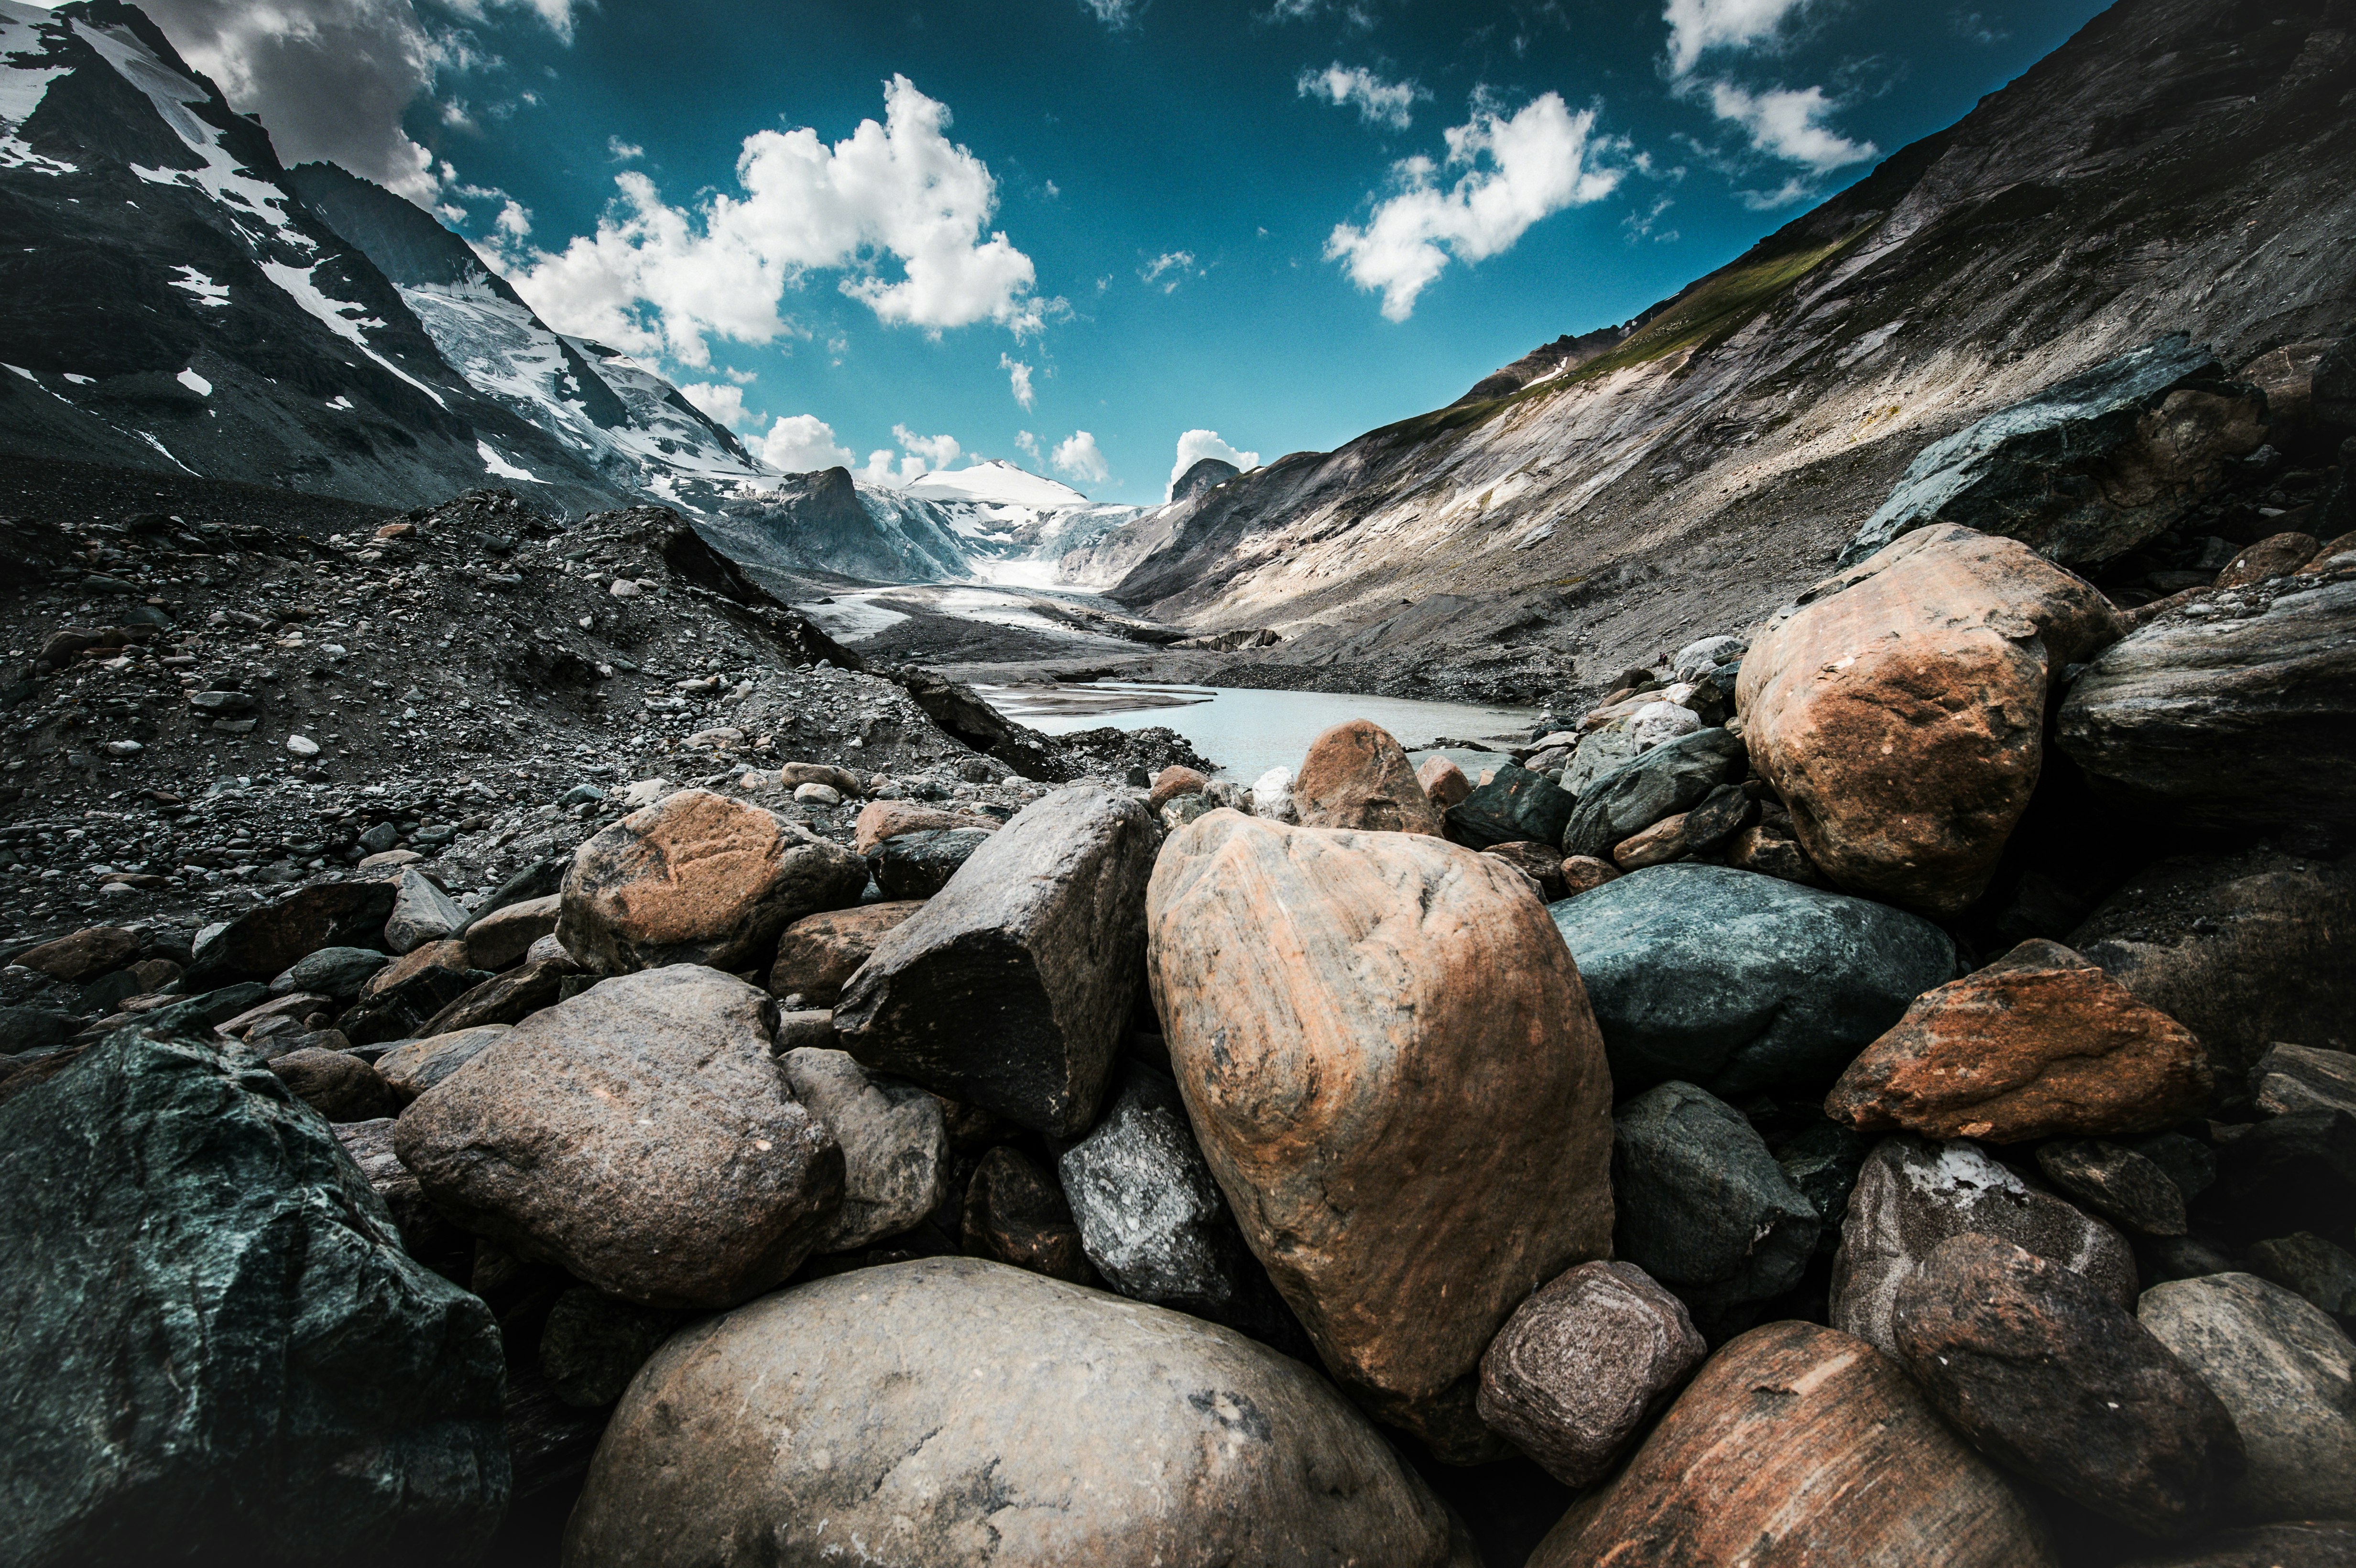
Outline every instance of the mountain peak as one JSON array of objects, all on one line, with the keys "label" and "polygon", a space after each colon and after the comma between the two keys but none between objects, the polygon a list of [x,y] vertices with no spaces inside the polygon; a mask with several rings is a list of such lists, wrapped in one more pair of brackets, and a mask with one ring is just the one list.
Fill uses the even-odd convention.
[{"label": "mountain peak", "polygon": [[987,459],[960,469],[927,472],[900,487],[902,494],[924,499],[980,502],[1043,508],[1062,508],[1087,506],[1090,500],[1084,494],[1062,483],[1030,472],[1004,459]]}]

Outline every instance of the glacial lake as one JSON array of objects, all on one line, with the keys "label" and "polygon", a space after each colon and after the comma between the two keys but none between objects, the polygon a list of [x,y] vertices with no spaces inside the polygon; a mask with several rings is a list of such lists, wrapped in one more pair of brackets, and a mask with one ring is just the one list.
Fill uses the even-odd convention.
[{"label": "glacial lake", "polygon": [[[1536,719],[1537,710],[1347,694],[1108,682],[1037,686],[980,686],[977,692],[1004,716],[1051,735],[1105,726],[1129,730],[1162,725],[1176,731],[1220,766],[1220,775],[1248,783],[1279,765],[1298,772],[1310,741],[1323,730],[1349,719],[1365,718],[1382,726],[1419,759],[1436,736],[1459,740],[1522,739]],[[1485,749],[1448,748],[1446,752],[1469,772],[1508,760]]]}]

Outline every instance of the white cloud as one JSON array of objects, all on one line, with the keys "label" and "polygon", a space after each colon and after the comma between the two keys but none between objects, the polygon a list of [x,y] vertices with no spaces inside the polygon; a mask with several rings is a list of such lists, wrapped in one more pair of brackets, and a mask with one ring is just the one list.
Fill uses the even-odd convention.
[{"label": "white cloud", "polygon": [[519,243],[528,238],[531,228],[530,212],[512,198],[506,198],[503,206],[494,221],[494,231],[502,242]]},{"label": "white cloud", "polygon": [[[835,466],[848,467],[853,461],[853,453],[837,443],[831,426],[811,414],[776,418],[757,449],[763,461],[787,473],[807,473]],[[889,453],[877,454],[889,458]]]},{"label": "white cloud", "polygon": [[1303,69],[1296,81],[1299,96],[1323,99],[1340,108],[1355,105],[1364,122],[1404,131],[1412,124],[1412,105],[1419,100],[1430,98],[1430,92],[1411,80],[1389,83],[1364,67],[1345,67],[1337,60],[1322,72]]},{"label": "white cloud", "polygon": [[1018,432],[1014,439],[1014,444],[1036,464],[1042,461],[1039,441],[1034,433],[1026,430]]},{"label": "white cloud", "polygon": [[1009,373],[1012,393],[1017,402],[1027,411],[1033,407],[1035,396],[1032,383],[1033,367],[1026,363],[1016,361],[1001,351],[999,367]]},{"label": "white cloud", "polygon": [[1753,148],[1769,155],[1802,165],[1818,175],[1876,156],[1877,149],[1871,142],[1853,142],[1828,129],[1822,122],[1834,107],[1817,86],[1798,90],[1772,90],[1755,95],[1723,80],[1709,86],[1713,112],[1721,119],[1740,125],[1748,134]]},{"label": "white cloud", "polygon": [[1672,75],[1681,78],[1691,71],[1705,53],[1715,48],[1747,48],[1774,36],[1787,16],[1799,9],[1806,0],[1668,0],[1663,16],[1670,27],[1669,65]]},{"label": "white cloud", "polygon": [[[707,336],[758,345],[793,330],[776,313],[783,292],[810,271],[844,271],[841,292],[868,305],[881,320],[936,331],[991,320],[1023,337],[1068,307],[1033,295],[1034,264],[1000,231],[983,231],[997,201],[996,181],[981,159],[946,137],[949,111],[896,74],[884,87],[885,122],[863,121],[848,138],[829,146],[810,129],[758,132],[743,142],[736,172],[744,195],[715,194],[692,211],[669,206],[646,175],[632,169],[617,175],[618,209],[561,251],[518,256],[511,281],[559,330],[600,337],[637,353],[663,350],[686,366],[708,363]],[[886,263],[897,263],[898,278],[883,275]]]},{"label": "white cloud", "polygon": [[1419,293],[1454,259],[1471,264],[1511,248],[1530,226],[1558,210],[1599,200],[1618,187],[1623,171],[1601,165],[1600,158],[1625,148],[1622,139],[1594,135],[1594,110],[1570,112],[1558,94],[1548,91],[1506,119],[1477,101],[1470,122],[1444,132],[1449,150],[1444,166],[1465,171],[1449,187],[1440,185],[1440,165],[1421,155],[1394,165],[1396,193],[1379,203],[1365,228],[1338,223],[1326,242],[1326,257],[1340,261],[1357,287],[1383,292],[1382,314],[1393,322],[1408,319]]},{"label": "white cloud", "polygon": [[609,135],[607,144],[609,156],[617,162],[630,162],[644,158],[644,149],[642,145],[624,142],[618,135]]},{"label": "white cloud", "polygon": [[1078,0],[1081,7],[1108,27],[1119,30],[1135,25],[1151,0]]},{"label": "white cloud", "polygon": [[1258,453],[1240,451],[1221,438],[1216,432],[1205,429],[1192,429],[1182,433],[1177,442],[1175,460],[1165,492],[1165,499],[1173,492],[1176,483],[1197,463],[1205,458],[1217,458],[1248,472],[1259,464]]},{"label": "white cloud", "polygon": [[1074,434],[1055,445],[1051,455],[1052,465],[1068,477],[1087,483],[1102,484],[1109,477],[1109,468],[1092,434],[1086,431],[1076,431]]},{"label": "white cloud", "polygon": [[726,379],[739,386],[748,385],[756,380],[758,376],[758,372],[734,369],[724,369],[721,372]]},{"label": "white cloud", "polygon": [[917,457],[927,468],[944,469],[956,461],[962,450],[959,442],[951,435],[922,436],[912,432],[904,424],[894,424],[894,433],[903,449]]},{"label": "white cloud", "polygon": [[[1172,293],[1194,270],[1195,255],[1190,251],[1182,250],[1162,253],[1139,271],[1141,281],[1150,286],[1160,283],[1163,293]],[[1166,275],[1169,281],[1161,283]]]},{"label": "white cloud", "polygon": [[742,385],[722,386],[706,382],[683,382],[678,389],[690,403],[716,422],[732,430],[740,430],[758,418],[744,408]]}]

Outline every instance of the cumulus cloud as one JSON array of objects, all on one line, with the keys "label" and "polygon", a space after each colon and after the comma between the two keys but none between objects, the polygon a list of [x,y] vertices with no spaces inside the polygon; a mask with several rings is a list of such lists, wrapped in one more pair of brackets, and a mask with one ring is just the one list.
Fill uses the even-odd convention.
[{"label": "cumulus cloud", "polygon": [[949,435],[924,436],[912,432],[904,424],[895,424],[893,432],[904,450],[918,458],[930,469],[944,469],[956,461],[962,450],[958,440]]},{"label": "cumulus cloud", "polygon": [[1118,30],[1134,26],[1151,0],[1079,0],[1081,8],[1108,27]]},{"label": "cumulus cloud", "polygon": [[839,444],[831,426],[811,414],[777,418],[757,445],[760,457],[771,466],[788,473],[807,473],[835,466],[850,466],[854,460],[853,453]]},{"label": "cumulus cloud", "polygon": [[1150,286],[1159,284],[1164,293],[1172,293],[1194,270],[1195,255],[1190,251],[1180,250],[1163,253],[1151,260],[1139,272],[1141,281]]},{"label": "cumulus cloud", "polygon": [[1748,48],[1773,37],[1788,16],[1801,8],[1806,0],[1668,0],[1663,16],[1670,27],[1669,66],[1672,76],[1682,77],[1691,72],[1705,53],[1715,49]]},{"label": "cumulus cloud", "polygon": [[1109,476],[1109,467],[1091,433],[1082,429],[1056,444],[1049,459],[1055,468],[1072,479],[1089,484],[1103,484]]},{"label": "cumulus cloud", "polygon": [[1012,394],[1017,402],[1027,411],[1033,407],[1035,396],[1032,383],[1033,367],[1028,364],[1013,360],[1011,356],[1001,352],[1000,358],[1000,368],[1009,373]]},{"label": "cumulus cloud", "polygon": [[1024,453],[1035,464],[1042,461],[1040,443],[1034,433],[1026,430],[1017,432],[1014,441],[1017,449]]},{"label": "cumulus cloud", "polygon": [[644,149],[642,145],[625,142],[617,135],[609,135],[607,144],[609,156],[616,162],[633,162],[644,157]]},{"label": "cumulus cloud", "polygon": [[[1624,172],[1601,161],[1625,149],[1623,140],[1594,134],[1595,111],[1569,112],[1558,94],[1547,91],[1507,119],[1477,101],[1471,121],[1444,132],[1449,151],[1443,165],[1419,155],[1393,165],[1394,194],[1379,202],[1365,228],[1337,223],[1324,251],[1360,288],[1383,293],[1382,315],[1394,322],[1409,318],[1419,293],[1454,259],[1469,264],[1510,249],[1530,226],[1555,212],[1603,198],[1618,186]],[[1452,184],[1441,185],[1442,169],[1462,169]]]},{"label": "cumulus cloud", "polygon": [[1772,90],[1754,94],[1723,80],[1710,85],[1711,108],[1719,118],[1742,127],[1755,150],[1773,157],[1797,163],[1820,175],[1877,155],[1872,142],[1854,142],[1837,133],[1822,123],[1834,107],[1817,86],[1798,90]]},{"label": "cumulus cloud", "polygon": [[1023,337],[1068,307],[1034,295],[1034,264],[1001,232],[984,229],[997,204],[997,182],[981,158],[947,138],[950,112],[897,74],[884,86],[885,121],[863,120],[849,137],[829,146],[810,129],[758,132],[744,141],[735,171],[743,195],[714,194],[691,211],[667,203],[653,181],[636,169],[617,174],[618,202],[592,236],[574,237],[562,251],[514,255],[510,279],[554,326],[701,367],[708,362],[708,336],[759,345],[792,330],[776,311],[784,292],[810,272],[844,271],[839,288],[886,322],[937,331],[991,320]]},{"label": "cumulus cloud", "polygon": [[1259,457],[1256,452],[1240,451],[1221,438],[1216,432],[1206,429],[1194,429],[1183,432],[1177,440],[1175,459],[1165,491],[1165,500],[1174,492],[1175,485],[1195,464],[1205,458],[1216,458],[1247,471],[1258,466]]},{"label": "cumulus cloud", "polygon": [[678,389],[690,403],[715,422],[732,430],[743,429],[756,417],[744,408],[742,385],[722,386],[707,382],[687,382],[680,384]]},{"label": "cumulus cloud", "polygon": [[1430,97],[1429,91],[1411,80],[1389,83],[1364,67],[1346,67],[1337,60],[1321,72],[1303,69],[1297,80],[1298,95],[1323,100],[1339,107],[1355,106],[1365,123],[1403,131],[1411,127],[1413,103]]}]

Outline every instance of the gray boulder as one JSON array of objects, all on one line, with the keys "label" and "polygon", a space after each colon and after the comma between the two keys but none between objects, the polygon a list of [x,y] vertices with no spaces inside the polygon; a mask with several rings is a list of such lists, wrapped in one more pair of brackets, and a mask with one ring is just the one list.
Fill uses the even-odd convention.
[{"label": "gray boulder", "polygon": [[912,1228],[942,1201],[948,1191],[949,1147],[942,1103],[931,1093],[886,1074],[870,1072],[844,1051],[819,1046],[786,1050],[778,1061],[797,1099],[829,1129],[843,1152],[844,1176],[841,1205],[812,1245],[820,1253],[851,1251]]},{"label": "gray boulder", "polygon": [[391,882],[370,880],[317,882],[303,887],[238,916],[195,944],[191,962],[182,978],[183,989],[191,994],[243,981],[266,981],[289,968],[296,960],[323,948],[369,944],[381,940],[382,928],[392,910],[397,891]]},{"label": "gray boulder", "polygon": [[1701,803],[1718,785],[1741,778],[1746,763],[1742,740],[1722,729],[1707,729],[1658,745],[1596,778],[1583,789],[1559,840],[1566,854],[1608,856],[1612,847],[1634,833]]},{"label": "gray boulder", "polygon": [[2277,1043],[2259,1058],[2251,1073],[2252,1102],[2258,1111],[2268,1116],[2321,1110],[2356,1113],[2356,1055],[2348,1051]]},{"label": "gray boulder", "polygon": [[391,952],[404,955],[428,943],[446,940],[465,930],[469,914],[428,878],[414,869],[403,869],[398,879],[393,907],[386,922],[384,938]]},{"label": "gray boulder", "polygon": [[299,992],[315,993],[339,999],[354,997],[364,983],[391,962],[391,955],[372,948],[342,946],[320,949],[297,960],[294,965],[269,983],[273,996]]},{"label": "gray boulder", "polygon": [[1732,1099],[1765,1089],[1824,1090],[1923,992],[1955,976],[1954,943],[1932,923],[1885,905],[1730,868],[1688,863],[1645,868],[1549,908],[1575,959],[1607,1048],[1615,1088],[1622,1094],[1675,1078]]},{"label": "gray boulder", "polygon": [[1446,833],[1453,840],[1477,849],[1502,843],[1531,841],[1550,844],[1558,841],[1577,801],[1548,776],[1509,763],[1496,769],[1494,778],[1445,812]]},{"label": "gray boulder", "polygon": [[1237,1326],[1248,1301],[1246,1246],[1194,1137],[1174,1080],[1132,1062],[1094,1127],[1060,1155],[1057,1170],[1087,1258],[1113,1288],[1125,1296]]},{"label": "gray boulder", "polygon": [[1034,1563],[1382,1563],[1387,1568],[1472,1568],[1479,1557],[1451,1517],[1361,1415],[1317,1374],[1234,1333],[1181,1315],[974,1259],[930,1259],[851,1272],[778,1293],[680,1331],[648,1360],[613,1414],[566,1531],[566,1568],[819,1568],[847,1555],[937,1568]]},{"label": "gray boulder", "polygon": [[992,837],[991,829],[967,828],[963,829],[926,829],[896,835],[877,844],[866,858],[873,880],[886,900],[926,900],[939,892],[975,850]]},{"label": "gray boulder", "polygon": [[409,1258],[386,1208],[324,1122],[270,1073],[218,1045],[123,1031],[0,1109],[0,1453],[7,1454],[7,1562],[28,1564],[123,1565],[205,1561],[277,1566],[469,1561],[497,1526],[509,1496],[509,1459],[501,1424],[502,1349],[489,1308]]}]

